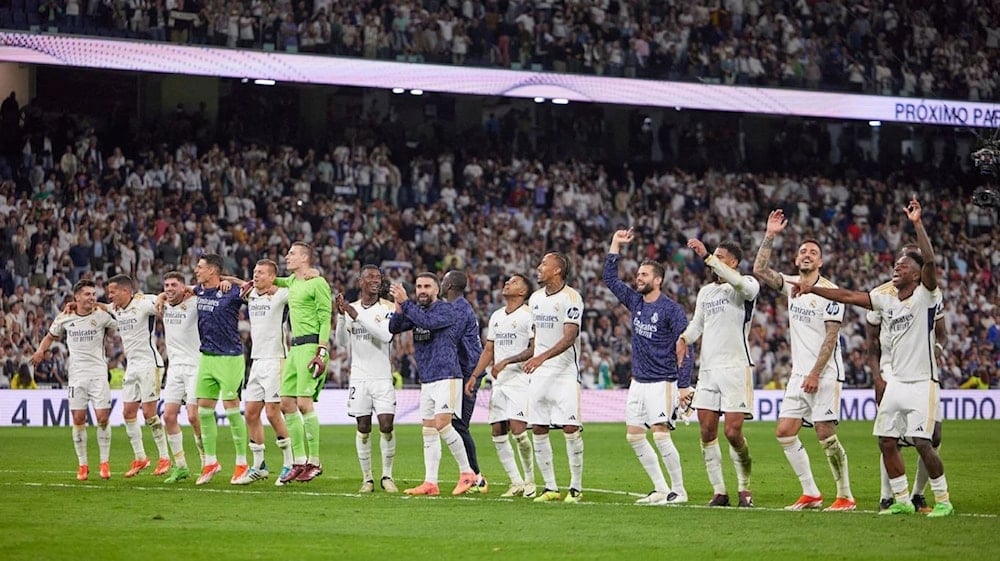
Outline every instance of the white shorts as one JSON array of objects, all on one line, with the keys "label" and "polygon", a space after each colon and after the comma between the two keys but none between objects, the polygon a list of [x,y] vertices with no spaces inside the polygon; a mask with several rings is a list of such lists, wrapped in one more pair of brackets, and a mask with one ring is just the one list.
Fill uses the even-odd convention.
[{"label": "white shorts", "polygon": [[69,382],[67,389],[70,410],[88,410],[88,404],[92,404],[95,410],[110,409],[111,403],[110,385],[107,379],[92,378]]},{"label": "white shorts", "polygon": [[171,364],[166,372],[166,381],[161,395],[164,403],[173,403],[185,405],[190,404],[197,404],[196,392],[198,365]]},{"label": "white shorts", "polygon": [[527,422],[527,417],[529,398],[529,385],[522,385],[509,384],[505,385],[492,385],[489,405],[488,422],[492,424],[510,420]]},{"label": "white shorts", "polygon": [[803,391],[802,386],[806,377],[800,374],[794,374],[788,381],[780,407],[779,418],[791,418],[802,419],[804,424],[811,425],[816,422],[839,421],[842,383],[835,378],[820,378],[817,392],[810,394]]},{"label": "white shorts", "polygon": [[380,380],[350,380],[349,393],[347,404],[348,415],[352,417],[360,417],[374,415],[394,415],[396,410],[396,393],[391,379],[384,379]]},{"label": "white shorts", "polygon": [[528,396],[528,421],[530,425],[559,427],[566,426],[582,426],[581,407],[581,385],[575,376],[556,375],[558,376],[545,375],[539,376],[537,371],[530,376]]},{"label": "white shorts", "polygon": [[144,403],[158,401],[160,393],[160,387],[163,373],[163,369],[152,363],[130,362],[127,366],[123,382],[122,400],[127,403],[138,402]]},{"label": "white shorts", "polygon": [[915,438],[932,439],[935,423],[939,421],[938,412],[940,401],[940,388],[937,382],[929,381],[921,382],[903,382],[893,381],[888,383],[876,416],[873,432],[874,436],[911,439]]},{"label": "white shorts", "polygon": [[463,387],[462,378],[451,378],[422,384],[420,390],[420,412],[422,420],[431,420],[442,413],[457,416],[461,414],[461,408]]},{"label": "white shorts", "polygon": [[649,428],[657,424],[665,424],[671,429],[675,428],[671,418],[676,405],[677,393],[677,382],[640,382],[632,379],[628,392],[625,417],[627,426],[645,427]]},{"label": "white shorts", "polygon": [[267,358],[265,359],[252,359],[250,371],[242,396],[244,402],[256,402],[279,403],[281,399],[279,393],[285,360],[281,358]]},{"label": "white shorts", "polygon": [[697,386],[692,404],[692,409],[703,409],[720,413],[737,412],[744,414],[744,418],[748,420],[753,418],[753,371],[751,367],[745,367],[723,368],[711,370],[702,370],[699,375]]}]

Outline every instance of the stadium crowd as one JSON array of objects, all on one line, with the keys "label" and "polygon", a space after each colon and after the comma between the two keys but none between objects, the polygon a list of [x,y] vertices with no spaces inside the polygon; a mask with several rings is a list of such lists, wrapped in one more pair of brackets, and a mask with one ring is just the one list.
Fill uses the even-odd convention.
[{"label": "stadium crowd", "polygon": [[441,63],[719,83],[851,90],[877,94],[975,100],[993,100],[1000,89],[997,76],[1000,52],[1000,6],[996,0],[933,1],[853,0],[669,0],[665,1],[373,0],[13,0],[9,8],[0,8],[0,29],[58,28],[58,32],[403,61]]},{"label": "stadium crowd", "polygon": [[[624,387],[630,378],[629,316],[599,280],[610,232],[631,225],[642,243],[623,255],[624,270],[634,271],[642,257],[654,258],[668,265],[664,289],[692,313],[696,291],[705,281],[704,265],[684,244],[694,236],[711,245],[733,238],[744,250],[743,270],[748,273],[770,209],[781,207],[791,219],[790,230],[774,247],[773,267],[790,272],[797,238],[816,237],[824,245],[825,274],[847,288],[868,289],[888,279],[895,249],[912,238],[902,209],[911,192],[921,197],[941,272],[949,343],[942,376],[945,387],[954,388],[976,377],[996,385],[1000,346],[1000,248],[995,243],[995,215],[971,203],[961,170],[946,157],[937,164],[912,164],[879,180],[848,171],[836,177],[797,172],[745,173],[654,168],[640,175],[630,168],[608,169],[591,160],[499,156],[486,141],[468,143],[479,148],[402,156],[372,136],[367,142],[337,141],[327,148],[231,143],[200,145],[191,139],[170,144],[105,146],[88,125],[65,118],[46,122],[45,138],[72,138],[68,145],[0,160],[0,294],[3,316],[0,349],[4,384],[33,377],[38,384],[57,386],[65,379],[65,355],[57,346],[32,373],[27,361],[77,278],[93,277],[103,297],[107,278],[118,273],[130,274],[143,292],[159,293],[165,271],[180,270],[193,282],[192,269],[202,253],[220,253],[235,276],[250,279],[256,259],[267,257],[281,264],[290,242],[303,239],[318,248],[320,267],[334,291],[355,297],[357,272],[364,263],[378,263],[391,281],[411,282],[419,271],[466,270],[471,301],[482,323],[502,302],[499,293],[504,276],[520,271],[531,276],[545,250],[558,249],[571,256],[571,284],[580,290],[586,304],[581,363],[587,387]],[[759,387],[781,388],[790,371],[786,310],[767,289],[759,297],[751,339]],[[864,318],[854,310],[842,330],[848,386],[869,387],[872,379],[865,363]],[[411,339],[402,335],[395,348],[394,362],[404,382],[415,382]],[[335,354],[331,386],[347,382],[342,357]],[[14,124],[4,118],[0,131],[23,126],[19,115]],[[120,363],[120,347],[108,354]]]}]

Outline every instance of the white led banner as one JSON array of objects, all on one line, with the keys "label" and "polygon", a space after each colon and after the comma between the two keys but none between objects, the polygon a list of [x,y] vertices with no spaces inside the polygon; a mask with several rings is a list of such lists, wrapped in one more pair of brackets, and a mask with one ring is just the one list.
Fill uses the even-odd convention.
[{"label": "white led banner", "polygon": [[245,50],[45,34],[0,32],[0,60],[24,63],[267,80],[432,92],[545,99],[560,102],[572,101],[840,119],[991,128],[1000,126],[1000,104],[962,101],[927,100],[911,98],[675,82],[368,60],[364,59]]}]

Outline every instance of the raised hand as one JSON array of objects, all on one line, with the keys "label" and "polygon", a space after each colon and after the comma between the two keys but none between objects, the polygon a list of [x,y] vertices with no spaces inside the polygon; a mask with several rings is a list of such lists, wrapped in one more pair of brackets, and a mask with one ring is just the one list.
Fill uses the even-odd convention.
[{"label": "raised hand", "polygon": [[788,221],[780,208],[772,211],[769,215],[766,227],[766,236],[773,237],[781,233],[787,225]]},{"label": "raised hand", "polygon": [[690,239],[687,243],[687,247],[691,248],[699,257],[704,258],[708,256],[708,252],[703,242],[697,239]]},{"label": "raised hand", "polygon": [[921,221],[922,213],[922,209],[918,200],[914,196],[904,210],[909,220],[913,223],[917,223]]}]

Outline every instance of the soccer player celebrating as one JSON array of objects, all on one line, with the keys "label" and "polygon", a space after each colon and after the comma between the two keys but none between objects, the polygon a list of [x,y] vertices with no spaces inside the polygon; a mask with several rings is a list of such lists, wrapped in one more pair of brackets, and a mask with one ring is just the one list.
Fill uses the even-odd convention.
[{"label": "soccer player celebrating", "polygon": [[750,485],[752,461],[742,429],[745,419],[752,419],[753,393],[753,364],[750,358],[748,338],[755,301],[759,291],[759,282],[751,276],[740,274],[737,269],[742,258],[742,250],[733,242],[722,242],[711,255],[700,240],[690,239],[687,244],[713,272],[716,281],[701,288],[697,296],[694,316],[685,331],[679,336],[676,347],[677,361],[683,365],[690,344],[702,338],[700,370],[696,393],[691,406],[697,411],[701,432],[701,444],[709,480],[715,493],[707,506],[728,506],[730,502],[722,472],[722,455],[718,440],[719,419],[724,415],[724,432],[730,444],[730,456],[736,469],[740,507],[753,507]]},{"label": "soccer player celebrating", "polygon": [[164,274],[164,292],[160,297],[168,362],[166,383],[162,393],[164,403],[163,416],[166,437],[172,453],[173,466],[164,483],[175,483],[190,477],[190,470],[187,463],[183,443],[183,436],[178,417],[182,404],[186,409],[187,418],[192,427],[197,448],[203,454],[200,423],[196,395],[196,387],[201,345],[198,328],[197,297],[187,289],[185,278],[182,273],[174,271]]},{"label": "soccer player celebrating", "polygon": [[[626,410],[626,436],[639,461],[653,482],[654,490],[636,504],[662,505],[687,503],[688,498],[683,483],[682,471],[678,451],[671,438],[673,412],[677,401],[686,405],[690,395],[691,360],[678,364],[676,352],[677,340],[688,324],[683,308],[660,291],[665,269],[660,263],[650,260],[643,261],[636,274],[636,289],[629,287],[618,277],[618,265],[621,246],[635,240],[632,228],[616,231],[613,235],[603,271],[604,282],[621,303],[630,311],[632,318],[632,378],[629,389]],[[653,437],[670,477],[673,490],[668,487],[658,458],[647,438],[645,427],[652,427]]]},{"label": "soccer player celebrating", "polygon": [[346,303],[342,293],[335,298],[335,308],[339,316],[336,329],[336,339],[340,347],[349,349],[351,360],[349,385],[348,414],[356,419],[357,430],[355,443],[362,476],[361,493],[372,493],[375,487],[371,461],[372,449],[371,437],[373,412],[377,417],[381,436],[380,447],[382,466],[381,488],[390,493],[398,492],[392,473],[396,447],[394,428],[394,418],[396,407],[396,395],[392,377],[391,350],[392,335],[389,330],[389,321],[395,310],[395,302],[380,298],[383,276],[378,266],[367,264],[362,267],[358,279],[360,298],[352,303]]},{"label": "soccer player celebrating", "polygon": [[239,394],[245,371],[244,351],[238,328],[239,312],[243,304],[239,290],[223,291],[221,277],[224,265],[222,257],[216,254],[204,254],[198,261],[195,270],[197,284],[194,288],[197,301],[201,354],[196,388],[205,457],[203,469],[195,485],[205,485],[222,469],[216,455],[218,431],[215,408],[219,398],[223,401],[226,417],[229,423],[236,454],[234,471],[230,483],[234,483],[247,471],[246,446],[246,425],[240,410]]},{"label": "soccer player celebrating", "polygon": [[320,457],[320,426],[314,403],[325,383],[329,342],[331,329],[332,296],[329,284],[322,276],[313,276],[314,252],[311,246],[303,242],[293,242],[286,255],[286,269],[293,275],[274,279],[275,286],[289,288],[288,303],[292,335],[291,348],[284,369],[280,391],[281,409],[284,414],[293,454],[293,466],[288,470],[284,470],[275,484],[284,486],[292,481],[308,482],[323,473]]},{"label": "soccer player celebrating", "polygon": [[[510,478],[511,485],[502,497],[535,497],[534,464],[531,436],[527,431],[528,377],[523,370],[523,363],[534,354],[532,319],[526,300],[532,289],[532,283],[522,274],[514,274],[505,281],[502,291],[506,306],[495,311],[490,318],[482,354],[465,386],[465,396],[474,399],[475,391],[490,364],[492,385],[488,420],[492,427],[492,438],[502,466]],[[512,434],[524,474],[522,478],[516,463],[514,449],[509,441]]]},{"label": "soccer player celebrating", "polygon": [[941,517],[953,514],[943,464],[932,442],[935,418],[940,398],[940,388],[935,357],[933,320],[942,298],[937,282],[933,250],[922,220],[921,204],[914,197],[904,210],[915,229],[920,252],[911,252],[895,261],[892,280],[894,291],[881,287],[866,293],[794,282],[795,289],[803,294],[814,293],[822,297],[881,312],[890,344],[892,378],[888,382],[877,413],[873,432],[878,438],[895,503],[880,514],[910,514],[916,511],[909,492],[905,468],[898,444],[901,437],[912,441],[927,469],[936,504],[928,517]]},{"label": "soccer player celebrating", "polygon": [[533,427],[535,455],[545,483],[545,490],[535,498],[535,502],[557,501],[561,499],[553,465],[553,452],[549,437],[549,426],[561,426],[564,433],[570,473],[570,488],[563,502],[576,504],[582,500],[582,480],[584,460],[584,444],[581,431],[580,389],[581,379],[578,359],[580,352],[580,328],[584,307],[580,293],[567,284],[569,260],[561,253],[551,252],[544,256],[537,268],[537,280],[541,287],[532,294],[529,300],[535,334],[533,357],[525,362],[523,369],[530,376],[529,393],[529,422]]},{"label": "soccer player celebrating", "polygon": [[87,413],[89,404],[93,406],[96,420],[100,462],[99,471],[101,479],[109,479],[111,475],[109,463],[111,431],[108,425],[111,405],[107,358],[105,354],[105,338],[116,330],[116,322],[112,315],[96,307],[96,290],[94,281],[85,279],[77,282],[73,287],[74,311],[60,313],[54,320],[31,359],[32,364],[36,365],[43,360],[45,352],[56,339],[64,339],[69,352],[67,389],[72,420],[72,437],[79,464],[77,475],[77,480],[86,480],[89,476],[87,445]]},{"label": "soccer player celebrating", "polygon": [[164,362],[156,348],[154,328],[157,314],[155,300],[141,293],[134,292],[132,279],[125,275],[115,275],[108,280],[107,290],[112,312],[116,319],[127,363],[122,394],[125,426],[135,457],[124,477],[133,477],[151,464],[144,450],[141,428],[136,420],[141,405],[144,419],[152,434],[159,453],[159,459],[153,475],[167,474],[171,466],[170,456],[162,423],[157,411]]},{"label": "soccer player celebrating", "polygon": [[410,301],[404,288],[398,284],[391,285],[390,290],[397,307],[389,322],[389,331],[394,334],[412,330],[416,363],[421,384],[420,395],[420,411],[423,423],[425,478],[421,485],[403,491],[409,495],[439,495],[438,474],[441,457],[441,440],[449,448],[459,467],[459,480],[451,494],[460,495],[476,485],[477,479],[471,468],[462,438],[453,428],[452,419],[459,411],[462,389],[462,373],[458,358],[458,341],[461,336],[458,318],[451,304],[439,299],[440,286],[434,273],[426,272],[418,275],[415,282],[416,302]]},{"label": "soccer player celebrating", "polygon": [[257,261],[253,273],[253,286],[246,295],[251,334],[251,368],[243,394],[250,449],[252,456],[251,464],[245,473],[233,482],[241,486],[265,479],[269,476],[265,461],[264,427],[261,418],[262,409],[266,412],[267,418],[276,435],[277,444],[283,455],[283,465],[291,469],[293,459],[285,421],[281,411],[279,393],[283,364],[287,355],[285,321],[287,315],[288,289],[275,287],[274,283],[277,273],[277,264],[268,258]]},{"label": "soccer player celebrating", "polygon": [[850,488],[847,455],[838,438],[836,429],[839,418],[843,368],[839,334],[844,315],[844,308],[840,303],[828,300],[814,294],[791,296],[791,281],[820,286],[833,287],[837,286],[819,273],[823,263],[822,248],[817,240],[807,239],[800,244],[795,261],[799,274],[794,276],[782,275],[768,266],[774,241],[788,223],[781,209],[770,212],[764,237],[754,262],[754,274],[760,281],[785,295],[787,300],[792,361],[792,375],[786,387],[779,414],[776,436],[802,487],[802,496],[786,510],[800,510],[822,508],[823,500],[811,470],[809,457],[797,434],[805,422],[811,422],[825,453],[837,486],[837,499],[825,510],[832,511],[852,511],[857,507]]}]

